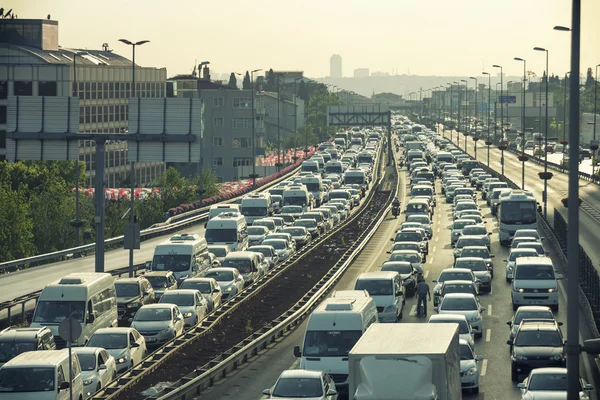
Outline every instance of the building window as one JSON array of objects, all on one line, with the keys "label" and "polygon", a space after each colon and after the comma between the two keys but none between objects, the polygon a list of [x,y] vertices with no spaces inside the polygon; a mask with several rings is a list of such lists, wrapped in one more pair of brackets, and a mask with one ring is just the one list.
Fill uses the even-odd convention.
[{"label": "building window", "polygon": [[53,81],[49,81],[47,82],[39,82],[39,95],[42,96],[57,96],[57,82]]},{"label": "building window", "polygon": [[92,123],[96,123],[97,121],[97,108],[96,106],[92,106],[91,109],[91,121]]},{"label": "building window", "polygon": [[8,82],[6,81],[0,81],[0,99],[6,99],[8,94]]},{"label": "building window", "polygon": [[249,138],[233,138],[233,141],[232,146],[235,148],[247,148],[251,147],[251,139]]},{"label": "building window", "polygon": [[91,123],[91,108],[92,107],[89,106],[85,107],[85,123]]},{"label": "building window", "polygon": [[80,107],[79,113],[80,111],[80,116],[79,123],[81,124],[85,123],[85,112],[84,107]]},{"label": "building window", "polygon": [[32,82],[30,81],[15,81],[14,84],[14,95],[17,96],[31,96],[33,95],[32,88]]},{"label": "building window", "polygon": [[214,98],[213,99],[213,107],[223,107],[224,105],[224,98],[220,97],[216,97]]},{"label": "building window", "polygon": [[7,106],[0,106],[0,124],[6,124],[7,118]]},{"label": "building window", "polygon": [[252,119],[250,118],[233,118],[232,123],[232,128],[235,129],[250,129],[251,127]]},{"label": "building window", "polygon": [[213,157],[213,166],[223,166],[223,157]]},{"label": "building window", "polygon": [[233,107],[234,109],[245,108],[250,108],[251,103],[251,99],[243,98],[234,98],[233,101]]},{"label": "building window", "polygon": [[233,160],[233,167],[248,166],[250,166],[252,162],[252,158],[250,157],[234,157]]},{"label": "building window", "polygon": [[103,84],[99,83],[93,82],[91,84],[91,99],[95,99],[99,98],[98,96],[99,88]]},{"label": "building window", "polygon": [[213,137],[213,146],[223,146],[223,138],[219,137]]},{"label": "building window", "polygon": [[85,86],[84,84],[85,90],[85,99],[90,99],[91,93],[91,84],[89,82],[85,82]]},{"label": "building window", "polygon": [[224,125],[224,118],[220,117],[214,117],[213,120],[213,127],[223,127]]},{"label": "building window", "polygon": [[6,147],[6,131],[4,130],[0,130],[0,149],[5,149]]}]

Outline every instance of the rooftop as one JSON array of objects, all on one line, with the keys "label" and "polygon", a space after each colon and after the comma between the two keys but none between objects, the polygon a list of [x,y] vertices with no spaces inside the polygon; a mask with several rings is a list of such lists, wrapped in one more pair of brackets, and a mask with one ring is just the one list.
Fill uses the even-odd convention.
[{"label": "rooftop", "polygon": [[48,64],[72,64],[74,55],[81,51],[76,61],[77,65],[95,65],[121,67],[131,67],[132,61],[109,50],[72,49],[59,47],[57,51],[45,50],[31,46],[15,45],[7,43],[0,43],[0,46],[8,49],[14,49],[38,58],[42,61]]}]

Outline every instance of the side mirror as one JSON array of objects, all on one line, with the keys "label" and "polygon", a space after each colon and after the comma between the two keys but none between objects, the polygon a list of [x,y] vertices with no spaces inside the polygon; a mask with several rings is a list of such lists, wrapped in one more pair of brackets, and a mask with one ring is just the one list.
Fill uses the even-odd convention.
[{"label": "side mirror", "polygon": [[512,346],[514,342],[512,341],[514,340],[509,340],[511,339],[507,340],[506,344],[507,342],[507,344]]},{"label": "side mirror", "polygon": [[132,342],[130,345],[131,348],[139,348],[140,346],[140,344],[136,342]]},{"label": "side mirror", "polygon": [[490,254],[490,258],[495,258],[495,254]]},{"label": "side mirror", "polygon": [[106,368],[108,367],[104,364],[101,364],[98,368],[99,371],[104,370],[108,369]]},{"label": "side mirror", "polygon": [[508,259],[503,259],[503,262],[508,262]]},{"label": "side mirror", "polygon": [[266,389],[262,391],[263,395],[269,395],[271,394],[271,390],[270,389]]},{"label": "side mirror", "polygon": [[301,356],[301,349],[299,345],[295,345],[297,346],[294,346],[293,353],[296,358],[300,358]]},{"label": "side mirror", "polygon": [[518,385],[517,383],[517,388],[522,389],[526,389],[526,385],[523,383],[519,383]]},{"label": "side mirror", "polygon": [[390,238],[390,241],[394,242],[394,238]]},{"label": "side mirror", "polygon": [[558,326],[563,326],[563,322],[559,321],[557,322]]},{"label": "side mirror", "polygon": [[506,324],[511,327],[512,325],[512,321],[507,321]]},{"label": "side mirror", "polygon": [[204,228],[207,228],[207,223],[204,223]]},{"label": "side mirror", "polygon": [[221,291],[219,287],[218,287],[214,289],[213,289],[212,293],[217,293]]},{"label": "side mirror", "polygon": [[182,321],[182,317],[179,316],[175,318],[176,323],[177,322]]},{"label": "side mirror", "polygon": [[86,324],[93,324],[95,320],[95,315],[91,314],[89,314],[86,320]]},{"label": "side mirror", "polygon": [[326,396],[336,396],[338,394],[336,390],[334,389],[328,389],[328,392],[327,390]]},{"label": "side mirror", "polygon": [[58,389],[59,391],[67,389],[70,387],[70,383],[66,381],[62,382]]},{"label": "side mirror", "polygon": [[561,280],[563,279],[563,275],[562,274],[558,274],[556,277],[557,280]]},{"label": "side mirror", "polygon": [[488,235],[492,235],[492,232],[488,232]]},{"label": "side mirror", "polygon": [[476,361],[480,362],[478,361],[483,361],[483,356],[478,355],[475,357]]},{"label": "side mirror", "polygon": [[434,307],[434,311],[439,312],[439,307]]},{"label": "side mirror", "polygon": [[393,253],[390,251],[385,252],[388,254],[389,254]]},{"label": "side mirror", "polygon": [[593,390],[593,386],[590,384],[584,384],[583,389],[585,391],[589,391]]},{"label": "side mirror", "polygon": [[480,312],[482,312],[486,311],[486,308],[484,307],[480,307]]},{"label": "side mirror", "polygon": [[151,261],[147,261],[146,263],[145,261],[145,267],[146,269],[150,269],[151,267]]},{"label": "side mirror", "polygon": [[476,335],[477,333],[477,331],[473,329],[473,331],[472,329],[470,333],[473,335]]}]

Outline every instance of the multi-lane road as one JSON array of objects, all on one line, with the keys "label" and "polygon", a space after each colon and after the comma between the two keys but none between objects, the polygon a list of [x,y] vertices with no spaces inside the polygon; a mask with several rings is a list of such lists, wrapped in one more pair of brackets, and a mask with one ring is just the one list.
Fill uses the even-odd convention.
[{"label": "multi-lane road", "polygon": [[[510,286],[504,279],[504,260],[508,255],[508,249],[499,246],[497,224],[483,201],[479,198],[479,203],[487,218],[488,229],[494,232],[492,236],[492,251],[495,255],[494,262],[495,276],[490,294],[481,294],[481,304],[487,309],[484,313],[484,333],[481,339],[476,339],[475,352],[483,357],[483,361],[479,364],[481,372],[481,386],[479,395],[464,395],[465,399],[503,400],[520,398],[520,392],[511,380],[509,351],[507,343],[508,331],[506,321],[510,320],[513,314],[510,296]],[[240,400],[261,398],[262,390],[271,386],[283,370],[297,367],[298,362],[293,355],[293,347],[302,343],[306,322],[253,360],[202,394],[199,398],[209,399],[235,398]],[[346,273],[334,290],[352,290],[358,274],[368,271],[376,271],[388,257],[387,252],[391,246],[390,238],[404,218],[393,219],[390,214],[370,242]],[[434,217],[434,235],[430,244],[430,253],[424,268],[424,275],[433,290],[432,280],[445,268],[451,267],[453,261],[449,229],[452,219],[451,208],[440,195]],[[581,363],[581,370],[584,378],[593,383],[600,382],[595,364],[591,357],[583,356]],[[407,299],[404,311],[404,317],[400,323],[426,323],[427,319],[415,317],[416,299]],[[566,322],[566,311],[565,280],[560,285],[560,309],[557,315],[557,320]],[[586,327],[582,322],[581,331],[582,340],[590,337]],[[428,304],[429,315],[433,314],[432,303]],[[563,325],[563,332],[566,336],[566,329]]]}]

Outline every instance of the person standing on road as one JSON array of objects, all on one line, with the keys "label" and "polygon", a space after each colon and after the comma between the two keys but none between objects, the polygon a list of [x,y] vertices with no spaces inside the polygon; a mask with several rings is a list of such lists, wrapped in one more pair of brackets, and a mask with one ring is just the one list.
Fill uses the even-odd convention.
[{"label": "person standing on road", "polygon": [[[424,279],[420,279],[419,284],[418,282],[416,293],[417,291],[417,317],[427,317],[427,299],[431,302],[431,295],[429,286]],[[423,307],[422,313],[421,311],[421,307]]]}]

